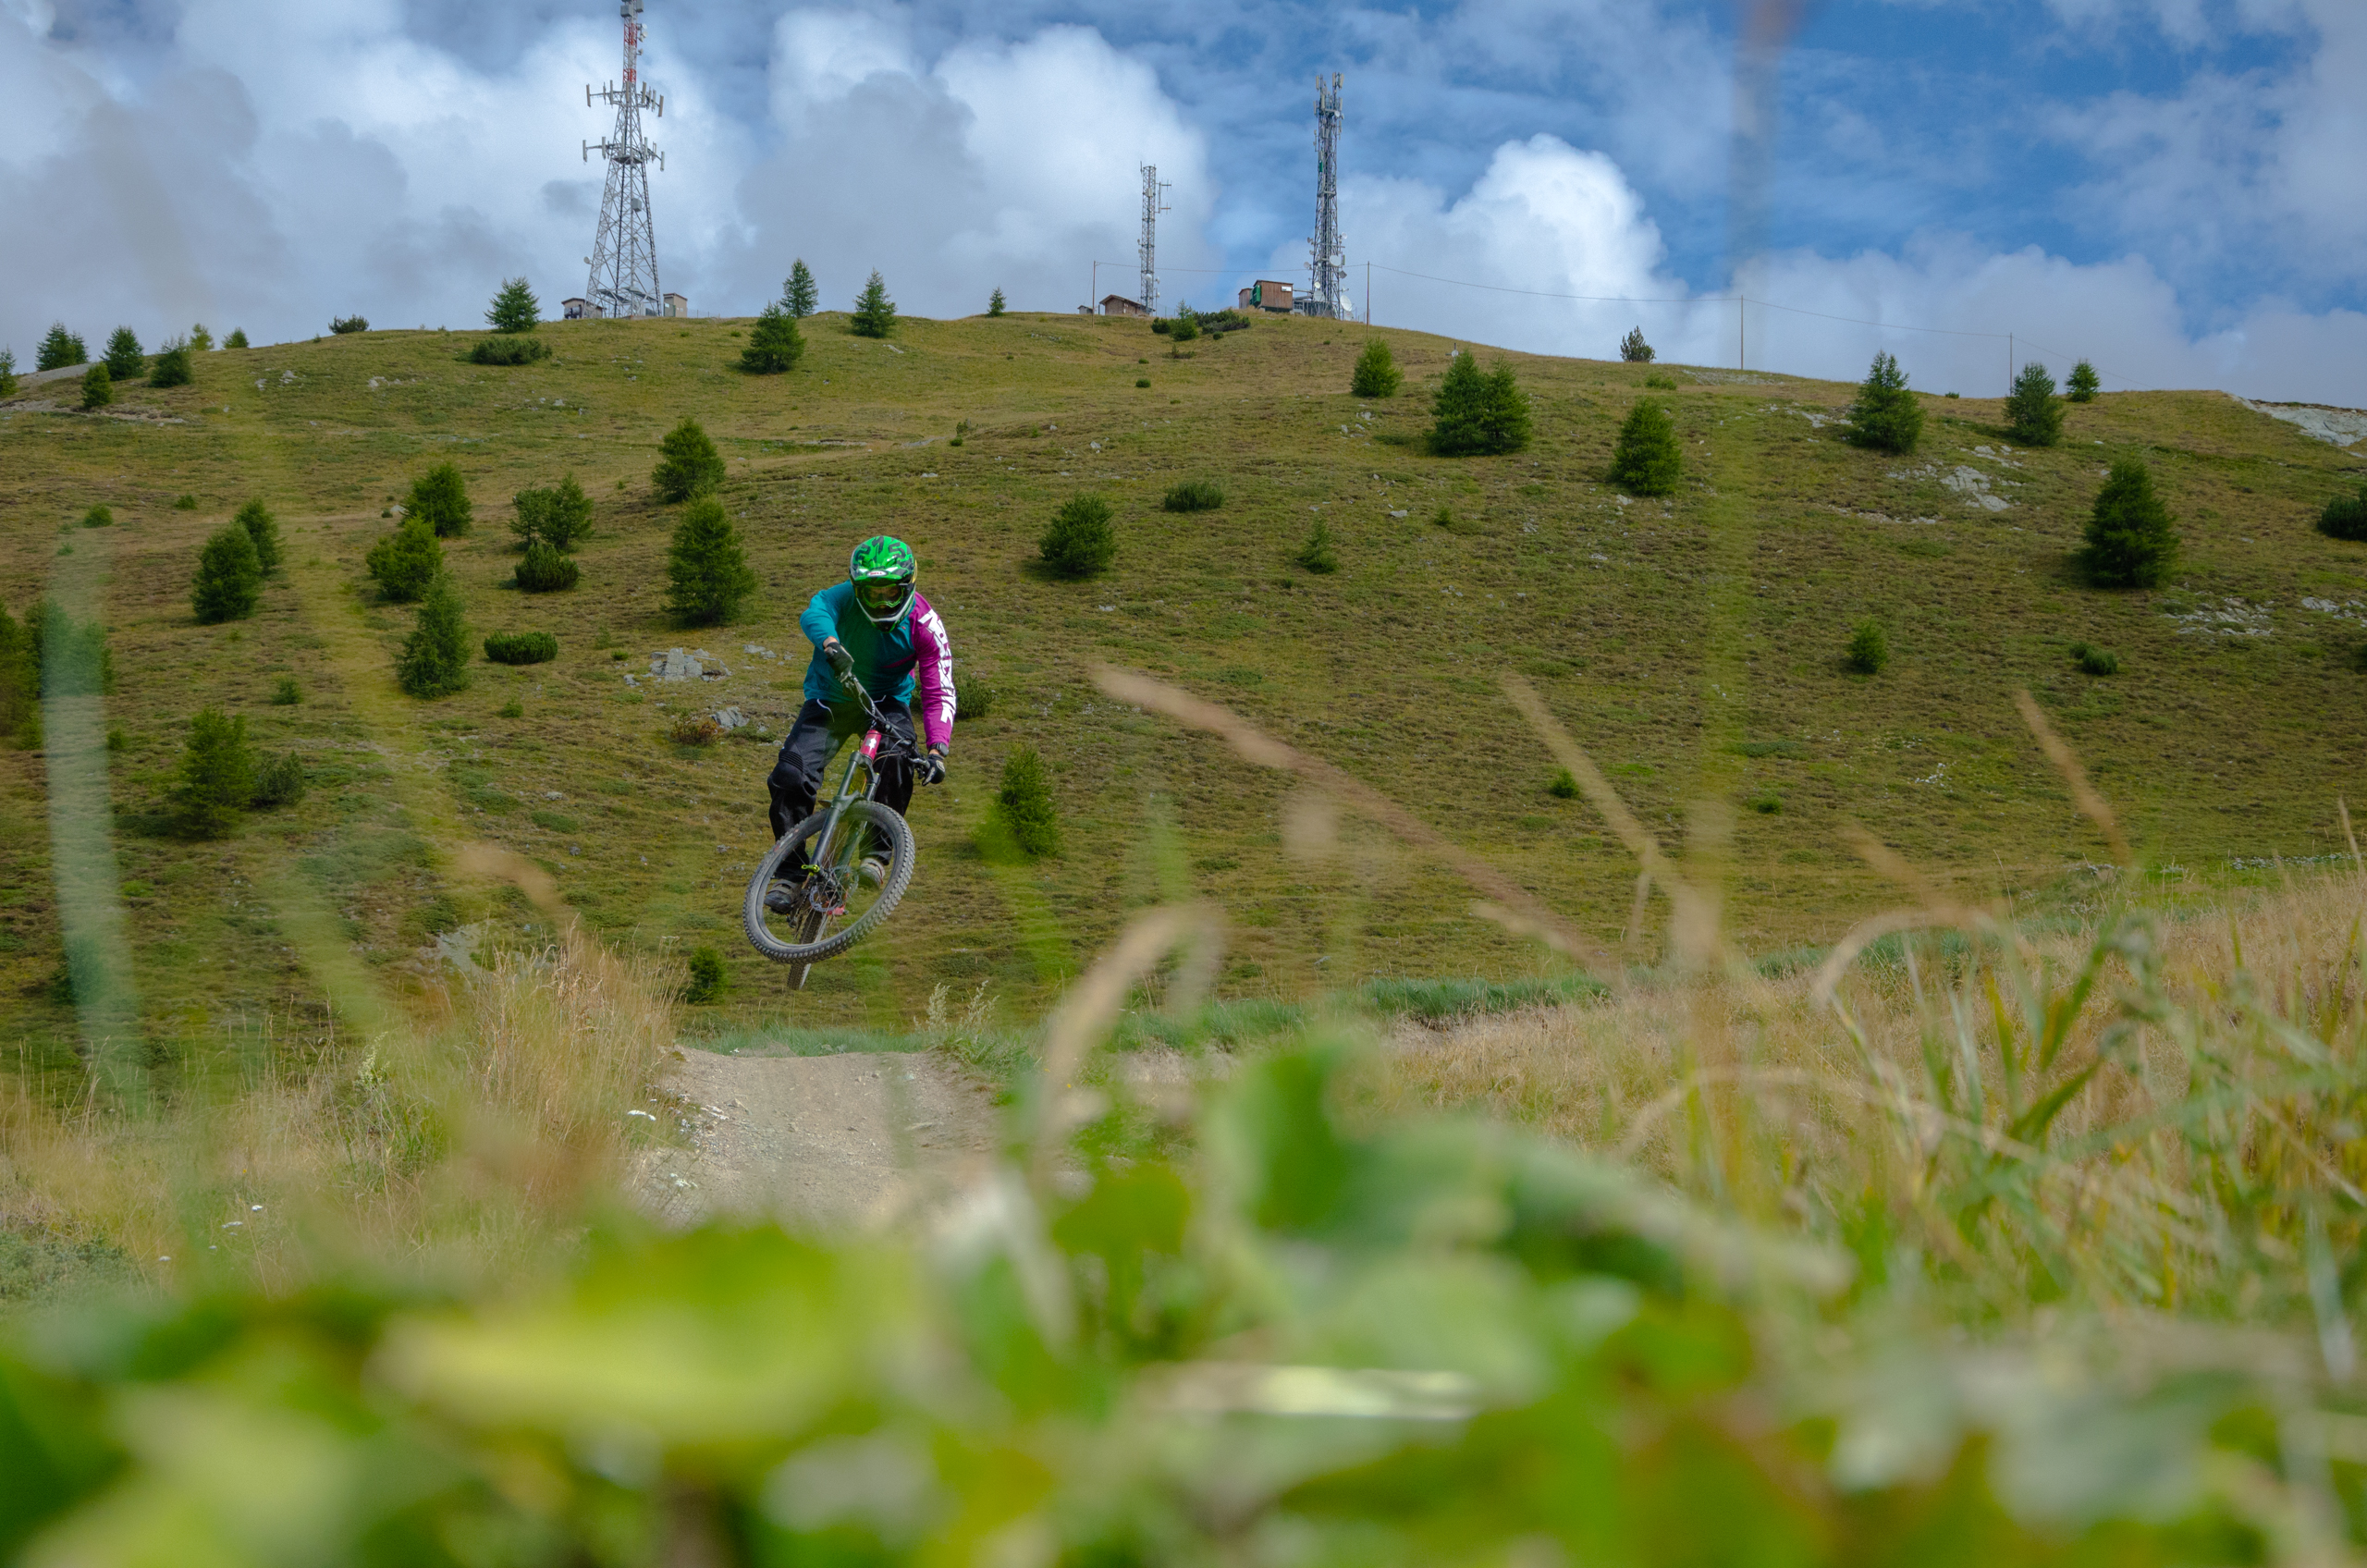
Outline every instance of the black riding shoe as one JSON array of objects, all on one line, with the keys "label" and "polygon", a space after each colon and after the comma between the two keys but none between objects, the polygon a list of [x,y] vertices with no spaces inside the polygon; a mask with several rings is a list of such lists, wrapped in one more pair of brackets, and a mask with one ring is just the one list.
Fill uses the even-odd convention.
[{"label": "black riding shoe", "polygon": [[775,913],[791,913],[797,907],[797,888],[791,882],[776,877],[769,882],[763,900],[765,907]]}]

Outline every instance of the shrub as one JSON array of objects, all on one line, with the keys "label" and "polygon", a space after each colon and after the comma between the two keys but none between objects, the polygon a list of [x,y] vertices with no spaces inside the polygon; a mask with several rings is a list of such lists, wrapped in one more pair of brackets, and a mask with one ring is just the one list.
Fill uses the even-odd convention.
[{"label": "shrub", "polygon": [[541,540],[564,552],[590,533],[594,506],[571,472],[565,474],[557,487],[521,490],[513,496],[514,517],[510,527],[523,547]]},{"label": "shrub", "polygon": [[422,699],[439,698],[463,690],[471,681],[470,639],[460,601],[448,577],[440,573],[431,582],[422,601],[413,631],[396,661],[397,684],[406,694]]},{"label": "shrub", "polygon": [[1223,489],[1211,481],[1188,481],[1177,484],[1167,491],[1161,502],[1162,509],[1171,512],[1191,512],[1217,509],[1222,507],[1224,500]]},{"label": "shrub", "polygon": [[1568,800],[1577,798],[1580,793],[1580,789],[1571,770],[1565,767],[1556,771],[1547,785],[1547,793],[1557,799]]},{"label": "shrub", "polygon": [[2363,485],[2357,496],[2338,496],[2329,501],[2320,515],[2317,525],[2320,532],[2327,536],[2347,541],[2367,541],[2367,485]]},{"label": "shrub", "polygon": [[1674,494],[1681,472],[1682,459],[1674,422],[1667,410],[1650,398],[1639,398],[1622,425],[1607,476],[1611,483],[1637,495],[1658,496]]},{"label": "shrub", "polygon": [[2108,588],[2150,588],[2158,584],[2175,564],[2178,543],[2172,517],[2154,493],[2149,470],[2140,461],[2126,459],[2114,464],[2097,498],[2085,532],[2086,545],[2078,557],[2092,585]]},{"label": "shrub", "polygon": [[257,791],[254,764],[243,717],[232,717],[213,707],[206,707],[192,717],[172,798],[177,827],[187,838],[219,839],[232,831]]},{"label": "shrub", "polygon": [[276,683],[269,700],[272,705],[298,705],[301,701],[301,692],[298,682],[292,675],[283,675]]},{"label": "shrub", "polygon": [[476,340],[466,357],[469,363],[488,366],[516,366],[536,361],[548,357],[550,351],[547,345],[537,337],[496,335]]},{"label": "shrub", "polygon": [[1138,377],[1134,385],[1138,389],[1150,387],[1152,382],[1147,377]]},{"label": "shrub", "polygon": [[785,373],[795,366],[805,347],[793,317],[777,302],[768,302],[756,319],[739,361],[739,369],[750,374],[769,374]]},{"label": "shrub", "polygon": [[815,313],[818,301],[818,293],[813,274],[801,257],[793,261],[791,271],[784,286],[783,305],[792,319],[802,319]]},{"label": "shrub", "polygon": [[1852,672],[1868,676],[1879,675],[1888,664],[1890,656],[1885,632],[1878,623],[1869,620],[1860,623],[1854,628],[1845,652],[1844,662]]},{"label": "shrub", "polygon": [[685,715],[675,719],[669,729],[669,739],[677,745],[705,746],[714,744],[722,737],[723,731],[719,721],[708,714]]},{"label": "shrub", "polygon": [[990,293],[987,313],[990,317],[1000,317],[1005,314],[1007,309],[1004,292],[997,286]]},{"label": "shrub", "polygon": [[244,528],[233,525],[213,533],[201,551],[191,592],[192,606],[200,624],[216,624],[251,616],[258,601],[263,571],[252,540]]},{"label": "shrub", "polygon": [[245,531],[253,545],[260,570],[267,575],[278,570],[283,557],[283,547],[279,530],[275,516],[258,497],[243,504],[234,515],[233,522]]},{"label": "shrub", "polygon": [[36,370],[43,372],[83,364],[90,359],[82,340],[77,334],[69,332],[62,323],[55,323],[44,336],[36,354]]},{"label": "shrub", "polygon": [[881,274],[876,268],[870,274],[851,318],[851,329],[855,335],[884,339],[894,330],[896,324],[896,307],[887,293]]},{"label": "shrub", "polygon": [[1171,330],[1171,322],[1166,318],[1154,318],[1151,324],[1151,330],[1154,335],[1169,335]]},{"label": "shrub", "polygon": [[142,375],[146,368],[146,358],[139,338],[129,326],[118,326],[110,337],[103,359],[113,379],[119,381],[136,380]]},{"label": "shrub", "polygon": [[1196,340],[1200,334],[1200,327],[1196,317],[1185,308],[1168,323],[1167,334],[1171,338],[1171,354],[1174,353],[1178,346]]},{"label": "shrub", "polygon": [[667,607],[679,620],[689,625],[720,625],[733,619],[742,601],[757,589],[757,578],[748,566],[735,529],[720,503],[705,498],[687,508],[672,536],[668,565],[668,591]]},{"label": "shrub", "polygon": [[1911,452],[1920,438],[1924,412],[1893,355],[1883,351],[1874,357],[1868,378],[1860,385],[1858,396],[1847,410],[1845,438],[1858,446],[1895,453]]},{"label": "shrub", "polygon": [[2083,672],[2091,676],[2103,677],[2116,675],[2120,668],[2118,657],[2110,652],[2093,646],[2084,642],[2072,643],[2068,651],[2075,665]]},{"label": "shrub", "polygon": [[522,718],[524,712],[521,702],[513,697],[503,704],[497,711],[497,717],[509,719]]},{"label": "shrub", "polygon": [[543,631],[497,633],[484,638],[483,646],[485,656],[489,661],[514,666],[524,666],[551,661],[556,658],[558,645],[555,635]]},{"label": "shrub", "polygon": [[660,442],[660,459],[652,472],[653,484],[662,501],[681,502],[714,493],[726,478],[727,468],[716,447],[695,420],[686,415]]},{"label": "shrub", "polygon": [[348,335],[367,332],[369,325],[367,319],[358,314],[332,319],[329,325],[332,335]]},{"label": "shrub", "polygon": [[1044,562],[1057,575],[1069,578],[1091,577],[1106,570],[1114,557],[1115,542],[1111,525],[1112,508],[1104,497],[1089,494],[1073,496],[1058,509],[1047,532],[1039,538],[1039,553]]},{"label": "shrub", "polygon": [[966,677],[958,687],[956,696],[956,722],[983,718],[990,716],[998,703],[999,692],[997,688],[974,677]]},{"label": "shrub", "polygon": [[420,599],[443,569],[442,550],[433,531],[417,519],[406,519],[395,531],[374,545],[365,558],[365,569],[387,602],[407,603]]},{"label": "shrub", "polygon": [[693,951],[688,958],[688,979],[681,992],[681,1000],[692,1005],[710,1005],[721,999],[728,986],[728,974],[724,960],[719,950],[711,946],[702,946]]},{"label": "shrub", "polygon": [[1308,571],[1319,574],[1330,574],[1337,571],[1341,563],[1327,522],[1318,516],[1315,521],[1308,536],[1294,557],[1297,564]]},{"label": "shrub", "polygon": [[166,389],[191,385],[193,381],[190,346],[186,340],[177,337],[167,340],[151,365],[149,383],[152,389]]},{"label": "shrub", "polygon": [[81,408],[85,412],[109,406],[114,400],[113,378],[105,363],[102,361],[92,365],[81,382]]},{"label": "shrub", "polygon": [[1482,374],[1472,354],[1458,354],[1449,367],[1433,406],[1434,423],[1429,440],[1431,450],[1441,455],[1492,455],[1520,450],[1529,443],[1531,427],[1528,401],[1517,386],[1510,367],[1500,365],[1494,373]]},{"label": "shrub", "polygon": [[1396,396],[1402,385],[1402,374],[1394,364],[1391,350],[1385,340],[1375,338],[1367,342],[1358,357],[1353,372],[1350,389],[1353,395],[1365,398],[1384,398]]},{"label": "shrub", "polygon": [[488,324],[497,334],[520,334],[531,332],[539,325],[539,302],[523,276],[505,281],[494,298],[485,315]]},{"label": "shrub", "polygon": [[244,349],[250,346],[248,338],[242,328],[234,328],[224,341],[225,349]]},{"label": "shrub", "polygon": [[116,521],[110,507],[104,504],[97,504],[89,508],[80,520],[80,525],[85,528],[100,528],[113,526]]},{"label": "shrub", "polygon": [[1620,356],[1623,361],[1634,363],[1650,363],[1656,359],[1655,350],[1646,342],[1639,326],[1636,326],[1620,342]]},{"label": "shrub", "polygon": [[259,763],[255,769],[255,783],[251,803],[258,809],[271,809],[294,804],[301,800],[308,780],[300,757],[291,751],[276,759]]},{"label": "shrub", "polygon": [[2026,363],[2016,378],[2006,404],[2007,422],[2016,440],[2030,447],[2052,447],[2059,441],[2064,415],[2061,404],[2056,398],[2056,384],[2042,363],[2033,361]]},{"label": "shrub", "polygon": [[1061,842],[1056,810],[1050,795],[1041,758],[1033,746],[1022,745],[1012,753],[1004,766],[994,810],[1022,852],[1033,859],[1059,853]]},{"label": "shrub", "polygon": [[447,461],[433,468],[414,481],[405,503],[406,519],[422,521],[440,538],[466,535],[472,523],[472,507],[463,477],[456,464]]},{"label": "shrub", "polygon": [[175,510],[193,511],[199,508],[198,501],[194,494],[183,494],[176,498],[172,505]]},{"label": "shrub", "polygon": [[559,592],[574,588],[580,580],[580,566],[574,559],[546,541],[538,539],[530,543],[514,569],[514,580],[518,588],[526,593]]},{"label": "shrub", "polygon": [[2100,376],[2090,361],[2083,359],[2077,362],[2067,382],[2067,397],[2070,402],[2082,403],[2093,400],[2100,390]]}]

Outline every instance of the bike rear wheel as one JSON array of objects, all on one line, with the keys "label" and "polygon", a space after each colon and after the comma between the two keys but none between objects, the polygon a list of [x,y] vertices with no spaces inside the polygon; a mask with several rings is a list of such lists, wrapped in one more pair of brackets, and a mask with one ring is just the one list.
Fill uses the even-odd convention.
[{"label": "bike rear wheel", "polygon": [[[758,863],[743,900],[743,926],[752,944],[767,959],[798,967],[793,982],[802,987],[806,966],[843,952],[884,923],[910,887],[917,850],[909,826],[901,815],[877,801],[850,802],[829,842],[818,842],[829,822],[828,812],[818,812],[798,824]],[[795,884],[791,910],[778,913],[766,907],[765,892],[784,864],[794,864],[801,854],[807,863],[806,876]],[[878,861],[882,871],[876,882],[861,871],[865,859]]]}]

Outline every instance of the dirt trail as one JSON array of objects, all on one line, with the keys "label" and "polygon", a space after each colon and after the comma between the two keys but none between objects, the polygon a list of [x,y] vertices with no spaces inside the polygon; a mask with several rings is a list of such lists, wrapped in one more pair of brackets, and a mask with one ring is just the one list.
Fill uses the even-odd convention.
[{"label": "dirt trail", "polygon": [[987,1169],[998,1116],[988,1089],[938,1056],[926,1053],[856,1053],[822,1057],[720,1055],[684,1047],[661,1077],[660,1088],[681,1103],[651,1106],[650,1112],[677,1121],[688,1145],[653,1147],[640,1157],[639,1187],[644,1207],[669,1225],[692,1225],[712,1216],[771,1217],[802,1230],[840,1231],[877,1228],[923,1207]]}]

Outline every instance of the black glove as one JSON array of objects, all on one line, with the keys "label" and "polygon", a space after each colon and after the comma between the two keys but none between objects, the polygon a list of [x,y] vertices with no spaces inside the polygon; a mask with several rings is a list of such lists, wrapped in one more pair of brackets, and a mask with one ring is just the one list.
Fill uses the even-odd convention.
[{"label": "black glove", "polygon": [[914,765],[915,777],[918,782],[933,786],[941,783],[946,776],[945,753],[943,747],[932,746]]},{"label": "black glove", "polygon": [[854,662],[851,654],[836,638],[827,638],[821,645],[821,653],[836,675],[843,681],[853,674]]}]

